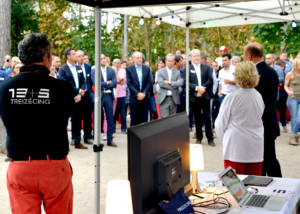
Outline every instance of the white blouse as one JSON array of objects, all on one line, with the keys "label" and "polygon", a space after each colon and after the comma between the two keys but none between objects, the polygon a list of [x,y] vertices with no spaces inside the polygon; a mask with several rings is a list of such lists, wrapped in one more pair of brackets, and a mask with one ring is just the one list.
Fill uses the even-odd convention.
[{"label": "white blouse", "polygon": [[261,120],[265,106],[263,100],[259,92],[258,92],[253,88],[249,89],[241,88],[226,96],[221,105],[219,113],[215,123],[215,130],[219,139],[223,140],[223,159],[235,162],[248,163],[263,162],[264,144],[264,129],[262,119]]}]

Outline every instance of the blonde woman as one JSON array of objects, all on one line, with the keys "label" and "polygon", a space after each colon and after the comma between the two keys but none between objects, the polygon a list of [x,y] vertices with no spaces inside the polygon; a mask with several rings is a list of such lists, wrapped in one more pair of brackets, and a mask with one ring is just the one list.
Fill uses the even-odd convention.
[{"label": "blonde woman", "polygon": [[20,61],[16,61],[13,65],[12,70],[13,74],[12,72],[12,77],[18,76],[17,75],[20,73],[20,69],[23,65],[24,64]]},{"label": "blonde woman", "polygon": [[226,96],[222,104],[217,118],[215,124],[215,130],[219,139],[223,139],[223,152],[224,166],[226,169],[229,165],[236,170],[237,174],[257,175],[260,176],[262,171],[262,166],[264,151],[264,131],[262,117],[265,105],[259,92],[254,87],[258,84],[259,78],[258,72],[254,63],[248,61],[246,62],[240,62],[236,67],[234,75],[239,89]]},{"label": "blonde woman", "polygon": [[291,72],[287,73],[287,74],[285,78],[285,83],[284,88],[288,95],[287,104],[288,108],[290,112],[291,120],[291,131],[292,133],[289,140],[288,144],[293,145],[298,145],[298,140],[299,136],[297,136],[297,133],[299,129],[300,125],[300,58],[295,58],[292,64],[292,68]]}]

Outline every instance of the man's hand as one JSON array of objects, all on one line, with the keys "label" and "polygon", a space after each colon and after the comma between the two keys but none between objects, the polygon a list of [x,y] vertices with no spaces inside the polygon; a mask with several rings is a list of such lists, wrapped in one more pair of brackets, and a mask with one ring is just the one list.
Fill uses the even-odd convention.
[{"label": "man's hand", "polygon": [[166,80],[164,80],[165,83],[169,85],[173,84],[169,81],[167,80]]},{"label": "man's hand", "polygon": [[197,95],[195,96],[200,97],[206,92],[206,89],[205,91],[206,87],[198,87]]},{"label": "man's hand", "polygon": [[142,100],[144,99],[146,95],[143,93],[138,93],[137,96],[137,100],[141,101]]},{"label": "man's hand", "polygon": [[112,82],[110,79],[108,82],[107,80],[107,83],[108,85],[113,83]]},{"label": "man's hand", "polygon": [[222,97],[222,95],[219,91],[218,96],[218,97]]},{"label": "man's hand", "polygon": [[80,93],[81,96],[84,96],[85,94],[85,90],[81,90]]},{"label": "man's hand", "polygon": [[224,84],[231,84],[235,85],[235,81],[227,80],[229,79],[224,79]]},{"label": "man's hand", "polygon": [[77,103],[81,101],[81,95],[77,94],[79,95],[77,95],[74,97],[75,103]]}]

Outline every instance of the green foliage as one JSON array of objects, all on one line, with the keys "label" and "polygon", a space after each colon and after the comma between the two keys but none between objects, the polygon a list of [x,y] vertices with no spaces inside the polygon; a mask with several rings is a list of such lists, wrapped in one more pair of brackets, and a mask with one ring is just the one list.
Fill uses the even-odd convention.
[{"label": "green foliage", "polygon": [[[300,49],[300,43],[298,42],[300,38],[300,29],[299,27],[293,28],[291,27],[291,23],[283,22],[281,23],[273,23],[257,25],[254,26],[252,32],[253,36],[257,39],[257,41],[263,45],[264,51],[266,53],[274,53],[278,55],[281,51],[285,51],[289,53],[290,54],[296,55],[297,53]],[[286,27],[286,33],[284,29],[284,28]]]},{"label": "green foliage", "polygon": [[16,57],[17,53],[17,46],[19,42],[20,41],[21,41],[26,34],[36,32],[38,31],[38,23],[37,21],[32,19],[32,18],[35,14],[34,6],[34,2],[29,0],[12,0],[11,9],[11,39],[12,43],[11,50],[11,55]]}]

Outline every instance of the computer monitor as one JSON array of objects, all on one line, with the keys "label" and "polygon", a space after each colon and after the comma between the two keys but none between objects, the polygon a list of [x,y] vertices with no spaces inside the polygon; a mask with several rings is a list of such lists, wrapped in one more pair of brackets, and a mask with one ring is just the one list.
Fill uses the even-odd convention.
[{"label": "computer monitor", "polygon": [[132,127],[128,129],[128,176],[131,186],[131,188],[134,214],[151,213],[157,213],[156,207],[159,201],[158,188],[157,190],[158,174],[158,160],[166,154],[171,153],[175,151],[179,151],[181,158],[182,165],[181,172],[181,177],[182,187],[186,186],[190,186],[190,173],[189,126],[189,119],[185,112],[178,114]]}]

